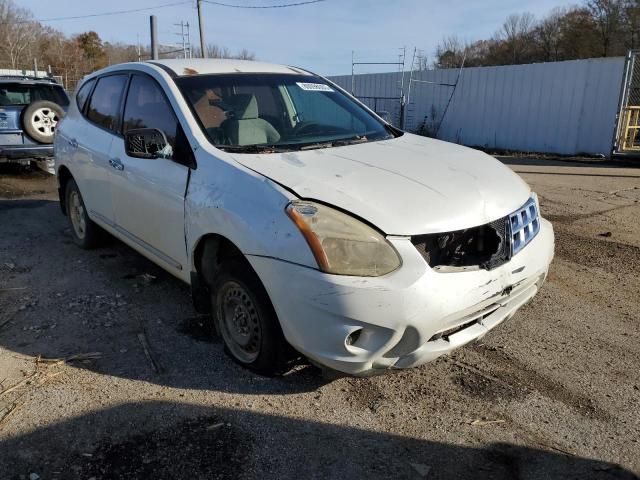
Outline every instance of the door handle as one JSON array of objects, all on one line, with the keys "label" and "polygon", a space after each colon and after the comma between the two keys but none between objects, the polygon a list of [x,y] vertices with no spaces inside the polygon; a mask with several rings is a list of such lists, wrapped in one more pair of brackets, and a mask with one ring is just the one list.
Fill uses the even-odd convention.
[{"label": "door handle", "polygon": [[120,159],[116,158],[111,158],[113,159],[109,159],[109,164],[115,169],[119,171],[120,171],[124,170],[124,166]]},{"label": "door handle", "polygon": [[72,139],[67,142],[69,143],[71,147],[76,148],[78,147],[78,143],[76,139]]}]

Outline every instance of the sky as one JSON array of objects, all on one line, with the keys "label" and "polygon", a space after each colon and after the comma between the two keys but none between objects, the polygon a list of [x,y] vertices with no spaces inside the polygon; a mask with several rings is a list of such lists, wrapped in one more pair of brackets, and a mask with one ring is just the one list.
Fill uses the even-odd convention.
[{"label": "sky", "polygon": [[[396,62],[402,47],[406,46],[408,64],[415,48],[422,49],[431,62],[437,45],[445,36],[456,35],[462,40],[471,41],[492,36],[509,14],[529,12],[540,18],[554,8],[575,4],[577,0],[538,0],[534,2],[518,0],[447,0],[326,0],[320,3],[286,8],[262,9],[239,9],[203,3],[206,41],[227,47],[234,52],[245,48],[254,53],[259,60],[299,66],[324,75],[350,74],[352,50],[358,62]],[[165,46],[180,42],[178,22],[185,21],[191,25],[191,42],[196,46],[198,39],[196,1],[192,0],[182,5],[119,15],[59,21],[43,22],[70,35],[94,29],[104,41],[149,44],[149,15],[157,15],[160,42]],[[32,11],[38,20],[65,16],[91,14],[157,6],[174,2],[169,0],[18,0],[17,4]],[[238,5],[272,5],[293,2],[297,0],[223,0]],[[356,73],[394,70],[393,66],[357,66]]]}]

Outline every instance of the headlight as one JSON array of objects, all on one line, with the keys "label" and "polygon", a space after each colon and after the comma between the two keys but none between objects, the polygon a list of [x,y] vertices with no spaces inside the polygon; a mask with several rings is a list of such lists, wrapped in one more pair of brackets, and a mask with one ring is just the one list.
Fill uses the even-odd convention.
[{"label": "headlight", "polygon": [[319,267],[323,272],[335,274],[358,276],[379,276],[384,275],[398,268],[401,264],[400,258],[395,250],[380,233],[367,225],[350,216],[321,204],[305,201],[293,201],[286,207],[286,212],[300,230],[310,247]]}]

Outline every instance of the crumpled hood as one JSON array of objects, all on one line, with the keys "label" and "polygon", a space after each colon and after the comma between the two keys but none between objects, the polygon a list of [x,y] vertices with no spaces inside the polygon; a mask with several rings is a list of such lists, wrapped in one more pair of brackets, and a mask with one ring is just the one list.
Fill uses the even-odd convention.
[{"label": "crumpled hood", "polygon": [[409,134],[404,135],[395,139],[347,146],[277,154],[236,154],[232,157],[243,165],[292,190],[303,199],[318,200],[350,212],[370,222],[388,235],[415,235],[458,230],[487,223],[507,215],[523,205],[530,196],[530,188],[520,177],[494,158],[482,152],[450,143]]}]

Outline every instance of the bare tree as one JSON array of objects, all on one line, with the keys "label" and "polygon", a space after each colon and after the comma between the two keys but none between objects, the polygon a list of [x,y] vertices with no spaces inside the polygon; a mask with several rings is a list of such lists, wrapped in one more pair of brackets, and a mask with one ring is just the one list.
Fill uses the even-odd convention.
[{"label": "bare tree", "polygon": [[461,66],[465,53],[465,47],[464,45],[457,36],[453,35],[454,36],[445,37],[437,47],[436,50],[436,57],[435,66],[438,68],[455,68]]},{"label": "bare tree", "polygon": [[245,60],[255,60],[255,54],[251,52],[250,52],[246,49],[242,49],[234,58]]},{"label": "bare tree", "polygon": [[[255,54],[245,49],[240,50],[238,53],[232,53],[230,49],[226,47],[211,43],[209,43],[206,47],[208,55],[208,58],[227,59],[232,59],[255,60]],[[197,46],[193,52],[196,57],[201,57],[201,51]]]},{"label": "bare tree", "polygon": [[619,35],[623,17],[623,0],[587,0],[586,5],[590,13],[596,24],[601,42],[601,55],[605,57],[610,56],[612,44],[615,40],[617,35]]},{"label": "bare tree", "polygon": [[29,58],[30,54],[34,54],[36,43],[38,29],[39,25],[32,20],[33,17],[30,11],[16,7],[14,3],[10,0],[0,0],[0,52],[8,61],[11,67],[15,69],[31,61],[33,57]]},{"label": "bare tree", "polygon": [[622,17],[623,25],[624,47],[628,49],[636,49],[640,44],[640,0],[625,0],[623,6],[623,19]]},{"label": "bare tree", "polygon": [[523,13],[521,14],[511,14],[506,20],[497,35],[497,39],[502,40],[511,57],[509,63],[516,64],[521,63],[525,61],[527,55],[531,49],[533,31],[535,26],[535,17],[530,13]]},{"label": "bare tree", "polygon": [[534,32],[535,41],[540,49],[543,56],[543,60],[548,61],[557,61],[561,59],[561,49],[563,37],[563,32],[564,20],[567,14],[567,9],[563,8],[555,8],[551,13],[540,22]]}]

